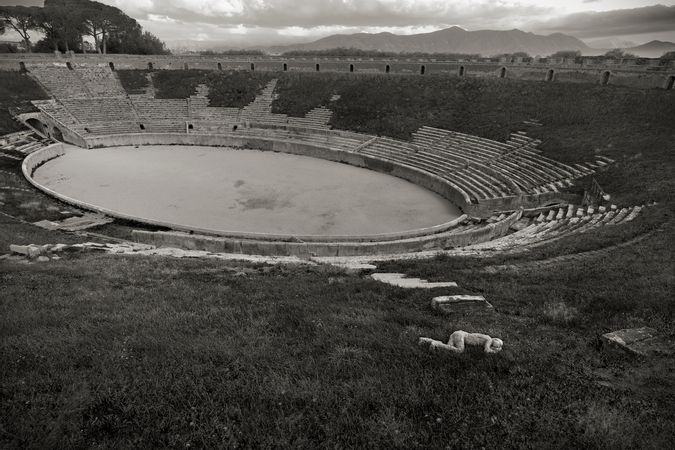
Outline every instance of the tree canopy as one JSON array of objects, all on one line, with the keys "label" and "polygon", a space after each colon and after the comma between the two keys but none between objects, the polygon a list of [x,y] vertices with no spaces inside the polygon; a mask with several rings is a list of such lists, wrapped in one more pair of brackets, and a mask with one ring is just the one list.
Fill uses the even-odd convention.
[{"label": "tree canopy", "polygon": [[[0,6],[0,35],[9,28],[21,36],[27,51],[50,52],[55,50],[80,52],[93,51],[101,53],[158,54],[169,54],[164,43],[151,33],[143,30],[139,23],[119,9],[99,2],[88,0],[45,0],[44,7]],[[35,44],[31,43],[30,31],[40,32],[45,36]],[[93,42],[93,46],[88,42],[89,37]]]},{"label": "tree canopy", "polygon": [[581,56],[582,55],[580,50],[559,50],[551,55],[550,57],[553,58],[576,58]]}]

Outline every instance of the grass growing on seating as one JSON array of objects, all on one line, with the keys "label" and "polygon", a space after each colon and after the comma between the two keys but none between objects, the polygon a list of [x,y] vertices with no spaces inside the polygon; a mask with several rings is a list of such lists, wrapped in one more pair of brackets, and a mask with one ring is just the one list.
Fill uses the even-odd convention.
[{"label": "grass growing on seating", "polygon": [[197,85],[204,84],[209,87],[210,106],[221,106],[242,108],[254,100],[256,96],[262,89],[275,75],[269,73],[234,71],[212,71],[191,69],[189,70],[168,70],[156,71],[153,76],[157,98],[164,98],[183,99],[195,94]]},{"label": "grass growing on seating", "polygon": [[[623,356],[609,356],[593,348],[590,330],[555,325],[535,317],[508,315],[450,318],[432,313],[428,307],[430,292],[403,290],[324,267],[231,267],[220,262],[132,257],[92,256],[33,266],[4,264],[0,273],[0,317],[2,368],[2,434],[3,447],[298,447],[475,448],[518,447],[577,448],[602,447],[604,439],[662,449],[674,430],[672,398],[615,391],[595,384],[593,368],[633,364]],[[419,335],[441,338],[456,329],[480,330],[504,338],[507,350],[493,358],[480,355],[433,357],[415,345]],[[453,278],[493,295],[496,305],[525,309],[545,295],[551,301],[550,284],[455,273]],[[618,424],[631,422],[632,427],[601,427],[594,407],[612,412]],[[556,298],[572,296],[564,290]]]},{"label": "grass growing on seating", "polygon": [[15,71],[0,71],[0,135],[19,130],[23,127],[13,119],[8,109],[11,108],[19,108],[29,110],[33,110],[37,111],[30,103],[31,100],[39,100],[49,98],[43,90],[36,82],[26,75]]},{"label": "grass growing on seating", "polygon": [[146,76],[151,72],[147,70],[118,70],[116,73],[123,87],[128,94],[141,94],[145,93],[145,89],[149,86],[149,82]]},{"label": "grass growing on seating", "polygon": [[[310,110],[324,105],[331,108],[330,99],[336,92],[337,86],[326,82],[325,77],[315,76],[312,74],[296,73],[294,74],[284,74],[278,81],[275,92],[278,94],[278,98],[273,102],[273,113],[283,113],[295,117],[304,117]],[[297,95],[299,90],[305,90],[312,93],[311,95]]]}]

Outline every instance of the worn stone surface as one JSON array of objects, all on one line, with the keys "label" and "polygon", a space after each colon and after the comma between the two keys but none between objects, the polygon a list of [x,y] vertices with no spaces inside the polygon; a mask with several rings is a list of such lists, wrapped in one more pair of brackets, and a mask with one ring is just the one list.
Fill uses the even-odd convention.
[{"label": "worn stone surface", "polygon": [[481,310],[493,310],[493,306],[482,296],[478,295],[451,295],[447,296],[442,296],[434,297],[431,302],[432,309],[447,313],[472,311]]},{"label": "worn stone surface", "polygon": [[48,220],[40,220],[42,221],[35,222],[32,224],[41,228],[49,230],[55,230],[59,228],[59,224],[57,222],[53,222]]},{"label": "worn stone surface", "polygon": [[403,288],[421,288],[426,289],[442,287],[457,287],[457,282],[429,282],[426,280],[418,278],[405,278],[405,274],[397,273],[375,273],[370,276],[375,280]]},{"label": "worn stone surface", "polygon": [[608,333],[602,335],[602,340],[607,348],[619,348],[629,353],[643,356],[658,355],[675,355],[675,339],[663,335],[659,333],[655,329],[647,327],[642,328],[624,329]]},{"label": "worn stone surface", "polygon": [[356,261],[352,262],[338,263],[332,264],[338,267],[342,268],[348,271],[353,271],[355,272],[365,270],[373,270],[377,269],[377,266],[368,263],[364,263]]},{"label": "worn stone surface", "polygon": [[39,256],[37,259],[38,262],[46,262],[50,261],[50,258],[46,256]]},{"label": "worn stone surface", "polygon": [[24,245],[20,245],[10,244],[9,248],[11,252],[28,256],[28,246]]}]

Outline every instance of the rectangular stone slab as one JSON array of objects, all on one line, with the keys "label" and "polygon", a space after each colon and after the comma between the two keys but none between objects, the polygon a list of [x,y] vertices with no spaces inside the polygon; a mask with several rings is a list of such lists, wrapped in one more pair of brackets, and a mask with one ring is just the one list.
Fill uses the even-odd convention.
[{"label": "rectangular stone slab", "polygon": [[455,312],[471,310],[489,310],[494,307],[482,296],[476,295],[451,295],[449,296],[444,296],[434,297],[431,302],[432,309],[439,310],[443,312]]},{"label": "rectangular stone slab", "polygon": [[660,334],[655,329],[647,327],[630,329],[623,329],[601,335],[604,343],[611,347],[619,348],[629,353],[643,356],[654,355],[671,355],[675,354],[675,341]]}]

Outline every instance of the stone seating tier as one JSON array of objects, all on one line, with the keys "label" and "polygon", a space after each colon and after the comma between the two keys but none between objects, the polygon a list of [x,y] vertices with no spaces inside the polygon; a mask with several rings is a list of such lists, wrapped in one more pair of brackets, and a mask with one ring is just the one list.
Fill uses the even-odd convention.
[{"label": "stone seating tier", "polygon": [[[567,207],[556,210],[552,210],[555,214],[553,218],[549,220],[550,213],[541,221],[541,215],[536,219],[532,219],[527,226],[516,232],[495,240],[471,246],[466,249],[475,250],[499,250],[499,251],[516,249],[530,245],[538,245],[570,235],[585,233],[603,226],[619,225],[634,220],[644,207],[638,206],[616,210],[589,213],[585,211],[580,217],[576,216],[571,217],[565,213],[575,208],[572,204]],[[565,216],[558,219],[561,211]]]},{"label": "stone seating tier", "polygon": [[76,65],[75,70],[76,74],[80,76],[84,84],[93,97],[121,96],[125,96],[126,93],[112,71],[108,66]]},{"label": "stone seating tier", "polygon": [[100,99],[65,99],[61,100],[62,104],[68,109],[73,116],[83,123],[88,123],[97,122],[136,121],[137,119],[134,108],[128,98],[124,97],[111,98]]},{"label": "stone seating tier", "polygon": [[90,93],[82,81],[73,70],[69,70],[64,66],[30,65],[28,68],[30,74],[40,82],[48,91],[53,96],[57,98],[85,98],[90,97]]}]

